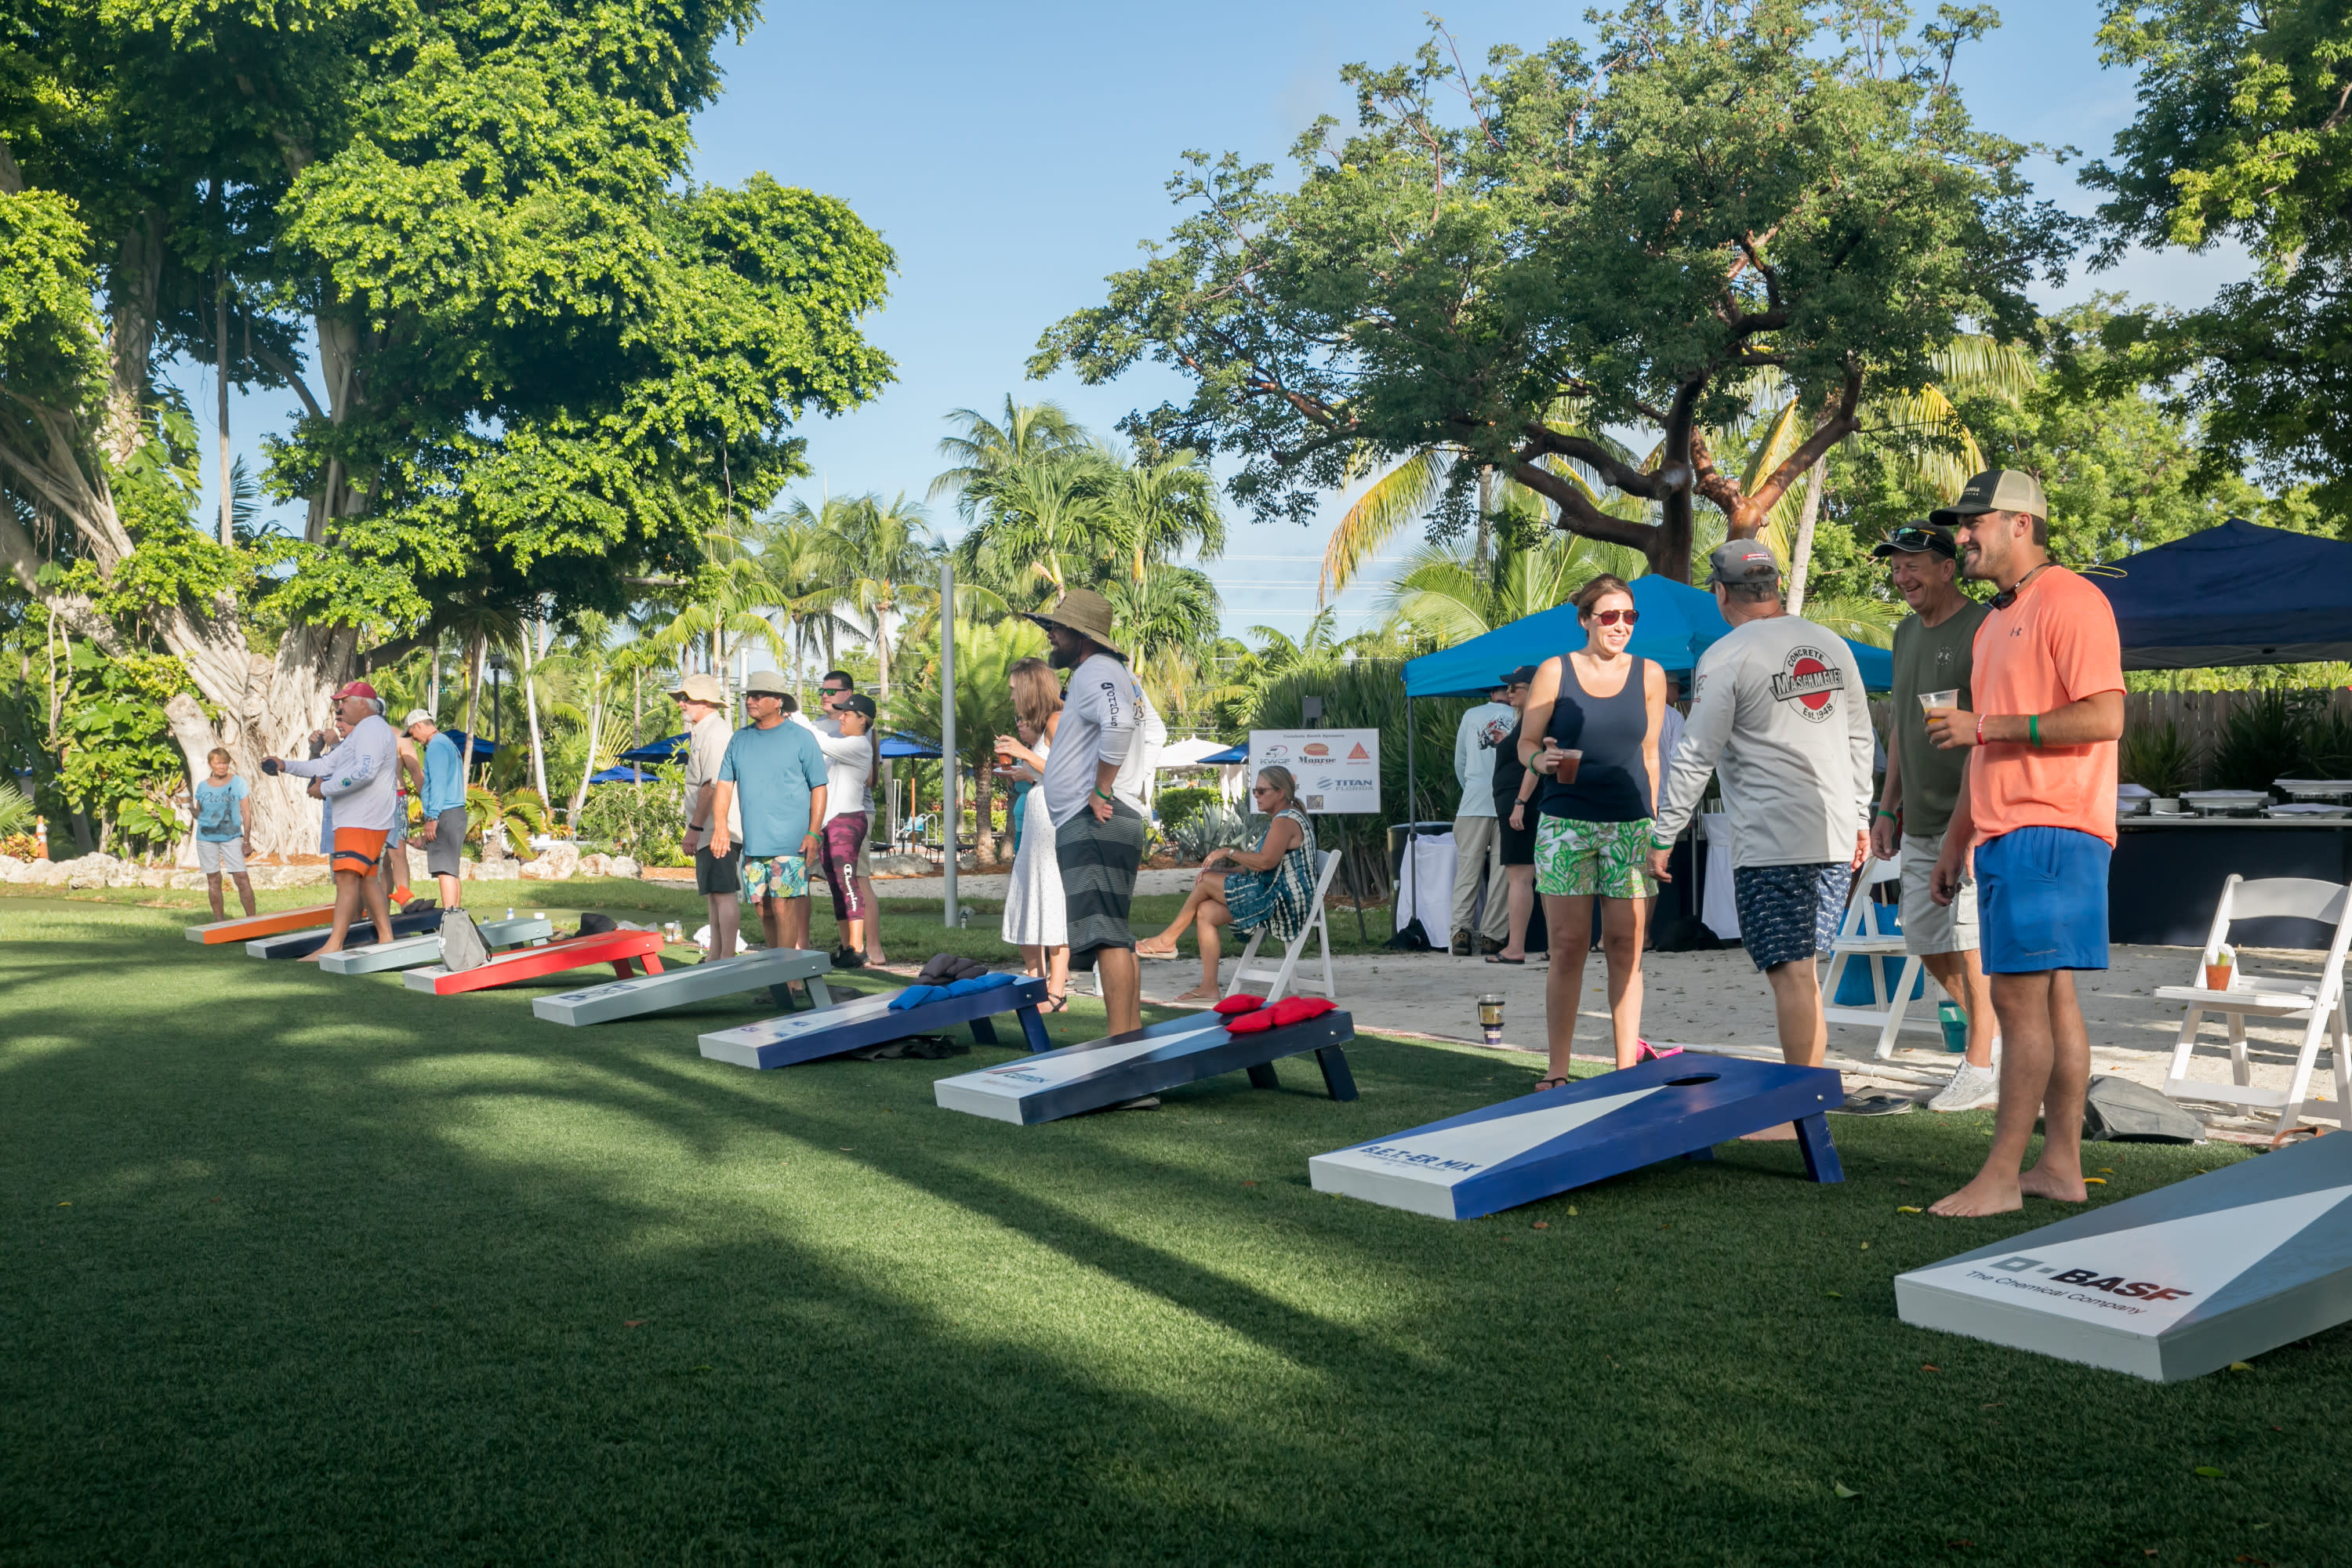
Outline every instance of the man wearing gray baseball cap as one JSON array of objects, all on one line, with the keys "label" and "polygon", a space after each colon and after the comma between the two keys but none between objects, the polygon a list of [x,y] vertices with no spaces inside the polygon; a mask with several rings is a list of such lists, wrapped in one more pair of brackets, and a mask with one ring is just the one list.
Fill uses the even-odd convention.
[{"label": "man wearing gray baseball cap", "polygon": [[697,891],[705,898],[710,932],[709,960],[727,959],[736,952],[740,925],[741,813],[740,801],[730,801],[729,849],[723,854],[713,849],[712,816],[720,768],[734,731],[726,713],[722,691],[715,676],[699,672],[684,674],[669,694],[677,702],[688,727],[683,790],[686,825],[681,847],[693,861]]}]

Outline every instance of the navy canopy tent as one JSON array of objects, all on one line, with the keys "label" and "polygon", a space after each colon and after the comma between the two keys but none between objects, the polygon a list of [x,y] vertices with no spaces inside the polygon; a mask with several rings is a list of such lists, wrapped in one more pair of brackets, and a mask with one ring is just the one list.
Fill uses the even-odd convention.
[{"label": "navy canopy tent", "polygon": [[2094,569],[2089,578],[2105,594],[2116,616],[2126,669],[2205,668],[2352,658],[2352,544],[2232,519],[2222,524]]},{"label": "navy canopy tent", "polygon": [[[499,749],[499,743],[485,739],[474,739],[472,742],[471,757],[474,762],[483,762],[494,757]],[[469,738],[463,730],[450,729],[440,731],[457,746],[462,755],[466,754]]]},{"label": "navy canopy tent", "polygon": [[[1496,687],[1507,672],[1584,646],[1587,639],[1573,605],[1561,605],[1495,630],[1456,647],[1411,660],[1404,667],[1408,698],[1480,696]],[[1704,650],[1730,630],[1710,593],[1654,575],[1638,578],[1630,585],[1640,617],[1628,651],[1654,660],[1671,673],[1690,670]],[[1846,639],[1870,690],[1887,690],[1893,682],[1891,652]]]}]

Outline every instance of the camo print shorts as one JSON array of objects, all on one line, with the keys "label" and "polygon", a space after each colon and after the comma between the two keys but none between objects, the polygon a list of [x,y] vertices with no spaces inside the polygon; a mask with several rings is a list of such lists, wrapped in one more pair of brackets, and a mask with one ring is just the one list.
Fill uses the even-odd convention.
[{"label": "camo print shorts", "polygon": [[1649,818],[1622,822],[1592,823],[1546,815],[1538,823],[1535,852],[1538,892],[1551,897],[1648,898],[1656,895],[1657,884],[1648,872],[1648,858],[1653,823]]}]

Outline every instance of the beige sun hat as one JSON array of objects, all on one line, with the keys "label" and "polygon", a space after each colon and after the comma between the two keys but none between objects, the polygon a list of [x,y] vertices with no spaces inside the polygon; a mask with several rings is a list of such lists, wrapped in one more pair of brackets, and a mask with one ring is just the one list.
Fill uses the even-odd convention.
[{"label": "beige sun hat", "polygon": [[717,706],[723,704],[724,699],[716,678],[712,674],[697,672],[684,675],[668,693],[672,698],[688,700]]},{"label": "beige sun hat", "polygon": [[1027,618],[1045,626],[1059,625],[1082,636],[1109,653],[1124,656],[1125,650],[1117,644],[1112,608],[1103,596],[1090,590],[1076,588],[1066,590],[1052,609],[1030,615]]},{"label": "beige sun hat", "polygon": [[781,673],[771,670],[751,672],[743,681],[742,693],[746,698],[754,695],[768,695],[790,698],[793,694],[791,686]]}]

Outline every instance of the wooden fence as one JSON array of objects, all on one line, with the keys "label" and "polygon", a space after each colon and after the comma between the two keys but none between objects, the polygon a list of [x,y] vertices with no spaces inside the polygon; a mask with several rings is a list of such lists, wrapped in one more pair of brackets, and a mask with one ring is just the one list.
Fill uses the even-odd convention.
[{"label": "wooden fence", "polygon": [[[2126,735],[2147,727],[2174,723],[2200,755],[2210,756],[2234,710],[2266,694],[2256,690],[2165,691],[2126,693]],[[2326,691],[2315,717],[2352,716],[2352,690],[2338,689]],[[1892,718],[1890,699],[1878,696],[1870,704],[1874,726],[1883,742]],[[1924,721],[1916,710],[1908,718],[1913,722]]]}]

